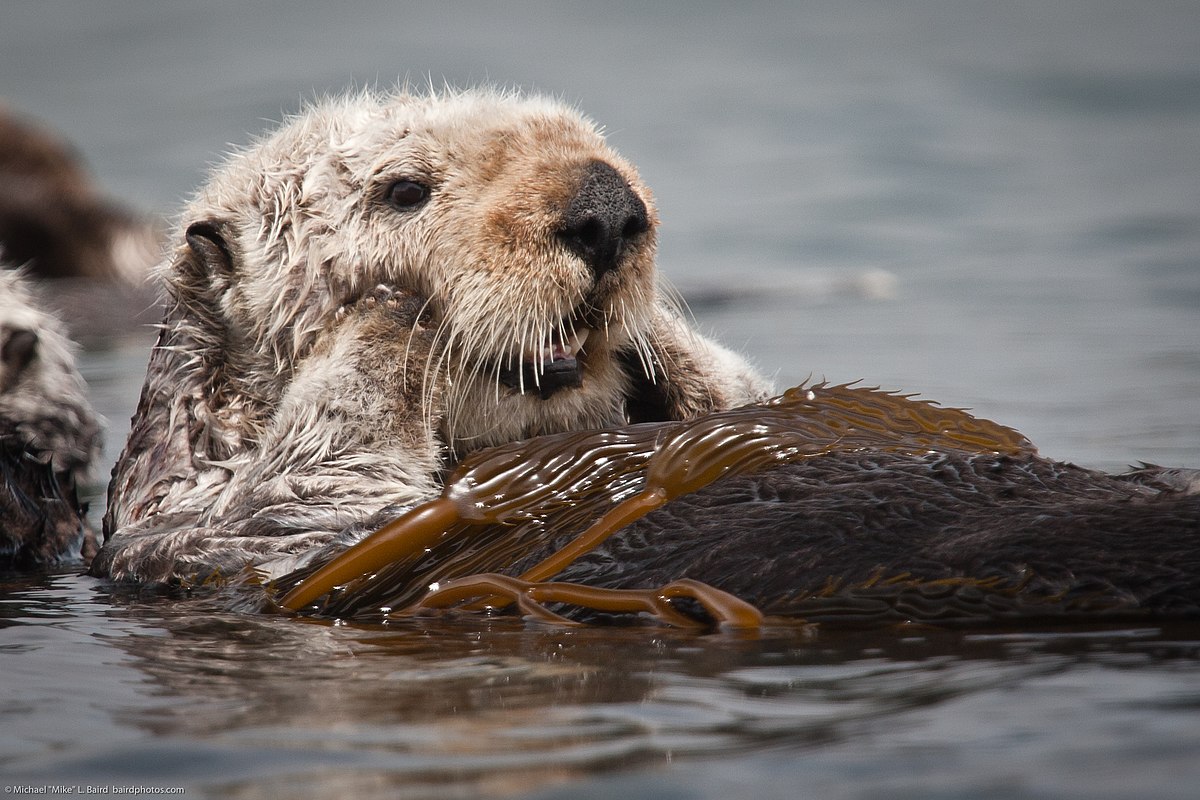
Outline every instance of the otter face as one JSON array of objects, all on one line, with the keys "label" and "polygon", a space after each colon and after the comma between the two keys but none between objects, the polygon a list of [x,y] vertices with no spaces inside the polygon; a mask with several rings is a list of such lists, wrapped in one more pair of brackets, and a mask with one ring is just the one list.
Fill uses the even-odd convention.
[{"label": "otter face", "polygon": [[93,574],[154,582],[221,573],[286,557],[289,570],[318,543],[343,546],[386,510],[434,497],[449,461],[483,447],[546,433],[611,427],[630,421],[684,419],[766,398],[771,386],[739,357],[696,333],[655,287],[655,204],[634,169],[608,147],[591,122],[552,100],[475,91],[431,96],[365,94],[322,102],[224,164],[186,209],[172,259],[161,269],[169,302],[125,448],[114,469],[104,527],[109,539],[93,566]]},{"label": "otter face", "polygon": [[295,365],[330,326],[338,308],[381,283],[425,296],[437,334],[425,381],[439,384],[446,417],[437,423],[443,438],[459,453],[540,433],[622,423],[630,381],[623,364],[651,364],[650,343],[657,300],[654,266],[656,215],[651,196],[632,166],[612,151],[590,122],[561,104],[544,99],[471,92],[438,96],[360,96],[319,105],[225,165],[188,209],[189,250],[167,277],[176,295],[203,303],[220,339],[232,396],[277,397]]}]

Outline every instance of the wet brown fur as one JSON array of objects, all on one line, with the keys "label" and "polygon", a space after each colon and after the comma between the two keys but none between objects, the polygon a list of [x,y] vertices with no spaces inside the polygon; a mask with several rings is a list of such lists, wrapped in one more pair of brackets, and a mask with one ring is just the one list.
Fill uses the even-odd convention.
[{"label": "wet brown fur", "polygon": [[96,548],[95,536],[88,525],[78,493],[100,451],[100,426],[86,397],[86,387],[75,366],[73,346],[58,319],[39,306],[23,275],[10,269],[0,271],[0,566],[33,567],[92,556]]}]

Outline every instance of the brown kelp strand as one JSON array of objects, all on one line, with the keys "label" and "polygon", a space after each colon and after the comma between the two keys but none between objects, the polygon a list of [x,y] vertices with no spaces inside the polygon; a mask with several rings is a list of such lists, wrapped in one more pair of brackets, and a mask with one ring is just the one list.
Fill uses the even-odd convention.
[{"label": "brown kelp strand", "polygon": [[663,622],[682,628],[705,628],[707,623],[679,612],[672,603],[680,599],[695,601],[718,627],[726,629],[755,629],[761,626],[764,616],[751,605],[730,594],[698,581],[683,579],[652,589],[608,589],[570,583],[534,582],[497,574],[478,574],[456,579],[432,589],[415,605],[413,609],[447,608],[473,598],[500,597],[507,603],[515,603],[524,616],[542,621],[568,625],[581,624],[548,609],[547,604],[574,605],[605,613],[646,613]]},{"label": "brown kelp strand", "polygon": [[[769,401],[684,422],[631,425],[622,428],[547,436],[482,451],[465,460],[448,480],[442,496],[407,513],[312,572],[280,581],[288,589],[280,601],[283,608],[343,616],[379,608],[404,609],[416,602],[429,586],[481,572],[498,572],[565,530],[578,534],[580,543],[524,573],[523,580],[545,581],[572,560],[646,512],[722,478],[829,453],[868,450],[917,454],[940,451],[1012,455],[1034,451],[1028,440],[1015,431],[956,410],[876,389],[820,383],[796,387]],[[545,524],[553,516],[553,530]]]}]

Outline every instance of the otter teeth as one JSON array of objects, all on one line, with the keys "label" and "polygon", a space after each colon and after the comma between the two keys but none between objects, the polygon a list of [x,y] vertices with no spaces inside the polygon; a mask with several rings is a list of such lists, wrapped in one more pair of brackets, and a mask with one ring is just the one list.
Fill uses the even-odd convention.
[{"label": "otter teeth", "polygon": [[544,401],[562,389],[582,386],[582,366],[577,357],[589,338],[592,330],[582,326],[577,328],[564,341],[556,334],[549,343],[535,351],[528,351],[522,355],[522,364],[516,369],[508,367],[498,370],[497,377],[500,383],[524,394],[534,387]]},{"label": "otter teeth", "polygon": [[[538,360],[544,364],[574,358],[586,343],[591,331],[585,327],[581,327],[573,332],[569,339],[561,342],[556,339],[541,349]],[[534,362],[535,358],[531,356],[525,360]]]}]

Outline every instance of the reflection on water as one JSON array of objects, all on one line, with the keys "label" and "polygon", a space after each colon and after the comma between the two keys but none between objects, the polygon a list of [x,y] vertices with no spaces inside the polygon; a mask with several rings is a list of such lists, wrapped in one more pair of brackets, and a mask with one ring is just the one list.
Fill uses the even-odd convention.
[{"label": "reflection on water", "polygon": [[[631,797],[784,797],[802,783],[822,797],[869,796],[838,784],[855,775],[867,786],[899,796],[933,785],[954,796],[986,790],[1009,796],[1131,796],[1184,797],[1199,776],[1194,669],[1200,642],[1194,627],[955,633],[920,628],[834,634],[801,627],[767,629],[760,637],[698,636],[657,629],[562,629],[523,625],[515,620],[410,623],[373,629],[216,612],[199,602],[116,596],[93,580],[64,574],[6,581],[2,612],[5,703],[0,713],[0,772],[28,783],[153,783],[187,787],[189,796],[231,796],[284,789],[293,797],[324,797],[362,791],[405,797],[610,796],[616,786]],[[1113,766],[1131,758],[1139,765],[1134,776]],[[1155,781],[1150,768],[1170,770],[1170,780]]]},{"label": "reflection on water", "polygon": [[[401,4],[384,2],[159,4],[120,0],[87,6],[46,0],[5,6],[0,33],[2,99],[77,141],[105,191],[145,210],[171,215],[227,142],[244,142],[306,96],[408,76],[462,84],[488,79],[563,94],[607,126],[616,147],[640,166],[662,209],[661,263],[708,329],[792,386],[810,376],[914,391],[1018,428],[1050,455],[1109,470],[1140,460],[1200,467],[1200,5],[1166,0],[990,4],[694,3],[687,10],[639,3]],[[0,582],[0,776],[58,783],[185,785],[189,796],[726,797],[1192,797],[1200,779],[1198,626],[976,634],[914,629],[860,634],[774,630],[752,640],[641,630],[555,631],[509,623],[368,630],[206,612],[199,604],[115,595],[93,581],[66,572]],[[114,461],[136,400],[153,331],[105,298],[85,298],[67,317],[88,342],[82,369],[110,426],[105,461]],[[94,513],[103,505],[103,468],[91,493]]]}]

